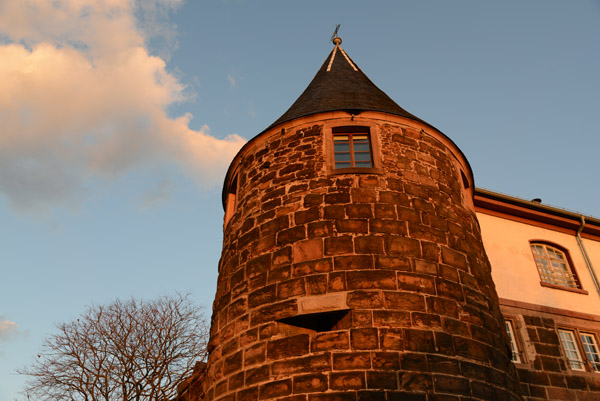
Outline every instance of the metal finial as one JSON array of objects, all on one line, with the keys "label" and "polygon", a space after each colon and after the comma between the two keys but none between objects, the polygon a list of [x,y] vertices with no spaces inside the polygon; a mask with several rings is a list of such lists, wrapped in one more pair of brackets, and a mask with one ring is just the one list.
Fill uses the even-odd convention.
[{"label": "metal finial", "polygon": [[341,44],[342,40],[337,36],[339,28],[340,28],[340,24],[336,24],[336,27],[330,39],[330,41],[336,45],[337,45]]}]

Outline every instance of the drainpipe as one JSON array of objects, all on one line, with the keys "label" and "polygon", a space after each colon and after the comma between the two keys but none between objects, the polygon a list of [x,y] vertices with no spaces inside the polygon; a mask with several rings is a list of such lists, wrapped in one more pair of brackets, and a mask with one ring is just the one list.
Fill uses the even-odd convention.
[{"label": "drainpipe", "polygon": [[581,214],[581,225],[576,233],[576,238],[581,251],[585,262],[593,281],[597,292],[600,296],[600,283],[596,275],[590,259],[581,237],[580,234],[583,230],[585,226],[585,217]]}]

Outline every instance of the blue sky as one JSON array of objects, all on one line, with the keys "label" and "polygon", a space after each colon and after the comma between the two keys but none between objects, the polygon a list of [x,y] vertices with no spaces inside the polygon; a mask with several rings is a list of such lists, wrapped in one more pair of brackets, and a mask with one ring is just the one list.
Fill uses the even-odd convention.
[{"label": "blue sky", "polygon": [[519,0],[493,1],[235,1],[149,0],[139,3],[126,0],[27,0],[0,3],[0,182],[0,401],[13,401],[25,378],[12,374],[15,369],[34,360],[44,337],[53,332],[55,324],[76,318],[85,306],[133,296],[149,298],[186,291],[210,313],[221,246],[222,212],[219,189],[227,165],[241,144],[274,122],[304,90],[332,48],[329,38],[338,22],[344,49],[372,80],[402,107],[433,125],[454,140],[471,162],[477,186],[528,199],[540,197],[545,203],[598,216],[600,131],[597,120],[600,102],[600,1]]}]

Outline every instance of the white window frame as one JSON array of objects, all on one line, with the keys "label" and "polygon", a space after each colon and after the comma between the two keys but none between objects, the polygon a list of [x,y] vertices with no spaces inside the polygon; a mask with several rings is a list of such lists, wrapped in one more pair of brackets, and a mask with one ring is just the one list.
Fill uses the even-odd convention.
[{"label": "white window frame", "polygon": [[590,364],[590,366],[593,372],[600,373],[600,351],[594,334],[587,332],[580,332],[580,337],[584,352]]},{"label": "white window frame", "polygon": [[510,341],[511,351],[511,361],[515,363],[522,363],[518,346],[514,332],[513,322],[507,319],[505,322],[505,327]]},{"label": "white window frame", "polygon": [[559,329],[558,331],[561,344],[571,370],[578,371],[585,371],[585,363],[580,353],[575,334],[576,333],[572,330]]}]

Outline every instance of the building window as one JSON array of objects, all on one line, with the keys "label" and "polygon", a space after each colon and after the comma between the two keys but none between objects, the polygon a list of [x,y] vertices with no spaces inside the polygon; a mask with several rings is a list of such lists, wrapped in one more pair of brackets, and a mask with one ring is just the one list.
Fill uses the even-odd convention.
[{"label": "building window", "polygon": [[542,282],[565,287],[580,289],[580,285],[569,261],[568,255],[563,251],[553,246],[542,243],[531,243],[531,247],[533,254]]},{"label": "building window", "polygon": [[558,330],[561,343],[569,364],[572,370],[585,371],[585,367],[575,339],[574,331],[564,330]]},{"label": "building window", "polygon": [[580,336],[583,347],[588,360],[590,362],[591,368],[594,372],[600,372],[600,355],[598,347],[595,336],[593,334],[585,333],[580,333]]},{"label": "building window", "polygon": [[373,161],[372,150],[368,127],[352,126],[348,127],[337,127],[333,129],[334,155],[335,169],[348,168],[373,168]]},{"label": "building window", "polygon": [[515,336],[512,322],[509,320],[505,320],[505,328],[508,335],[510,341],[511,353],[511,361],[516,363],[520,363],[521,361],[520,355],[517,344],[516,338]]}]

